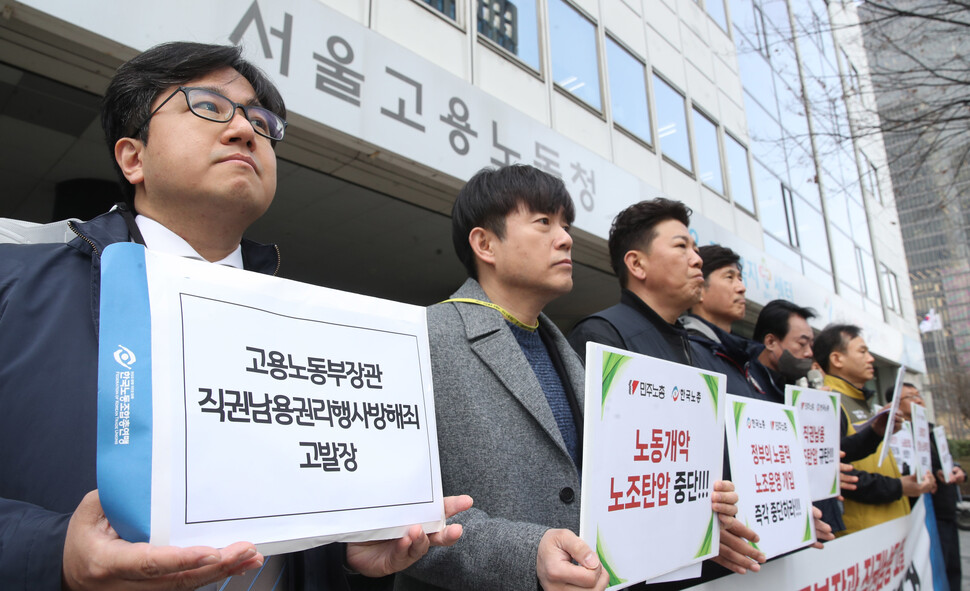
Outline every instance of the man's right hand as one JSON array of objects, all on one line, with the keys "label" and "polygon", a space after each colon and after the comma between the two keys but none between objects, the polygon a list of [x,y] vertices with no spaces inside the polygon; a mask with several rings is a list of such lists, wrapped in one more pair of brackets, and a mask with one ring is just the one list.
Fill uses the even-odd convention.
[{"label": "man's right hand", "polygon": [[925,472],[923,480],[917,481],[915,475],[907,475],[900,478],[902,485],[903,495],[909,497],[917,497],[928,492],[936,492],[935,479],[930,472]]},{"label": "man's right hand", "polygon": [[566,529],[549,529],[541,538],[537,553],[537,574],[541,587],[547,591],[573,589],[591,589],[604,590],[609,582],[608,574],[601,564],[597,556],[584,541],[571,531]]},{"label": "man's right hand", "polygon": [[146,543],[131,543],[121,539],[109,523],[100,504],[98,491],[94,490],[85,496],[70,519],[65,542],[62,571],[63,588],[71,591],[128,589],[141,590],[184,590],[193,589],[262,566],[263,557],[251,543],[239,542],[220,550],[208,547],[192,547],[186,548],[154,546]]}]

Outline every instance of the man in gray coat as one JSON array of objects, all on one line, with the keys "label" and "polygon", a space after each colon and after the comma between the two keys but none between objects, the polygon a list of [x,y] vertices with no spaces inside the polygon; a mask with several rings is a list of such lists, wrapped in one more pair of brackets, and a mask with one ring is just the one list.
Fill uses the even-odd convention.
[{"label": "man in gray coat", "polygon": [[[446,495],[458,490],[475,498],[475,506],[450,521],[464,525],[461,543],[451,548],[433,548],[422,561],[398,576],[396,589],[428,588],[521,590],[577,588],[604,589],[609,579],[594,550],[576,535],[580,518],[584,368],[559,330],[541,311],[550,301],[572,290],[571,225],[575,208],[561,180],[529,166],[516,165],[477,173],[459,193],[453,211],[453,242],[470,277],[450,299],[429,308],[428,317],[443,488]],[[732,492],[715,492],[715,509],[733,515],[737,496]]]}]

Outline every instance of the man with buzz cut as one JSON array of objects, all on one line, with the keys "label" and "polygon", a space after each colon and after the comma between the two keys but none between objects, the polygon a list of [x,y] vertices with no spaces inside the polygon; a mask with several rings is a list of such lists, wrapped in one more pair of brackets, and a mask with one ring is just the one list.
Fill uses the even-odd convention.
[{"label": "man with buzz cut", "polygon": [[[474,496],[476,507],[450,520],[465,527],[461,543],[449,548],[432,548],[428,556],[398,577],[396,589],[494,589],[530,591],[537,589],[604,589],[609,579],[594,550],[577,536],[580,522],[584,380],[584,368],[559,330],[542,312],[547,304],[572,290],[572,239],[569,232],[575,207],[561,180],[529,165],[480,170],[459,192],[452,213],[452,236],[456,252],[470,276],[450,298],[429,308],[428,319],[443,489],[445,494],[460,490]],[[714,510],[733,517],[737,494],[718,489],[712,496]]]},{"label": "man with buzz cut", "polygon": [[[100,503],[96,479],[98,335],[101,255],[109,244],[134,241],[152,250],[275,275],[280,262],[278,248],[245,240],[242,233],[267,210],[276,192],[276,143],[284,139],[286,109],[278,90],[260,70],[241,57],[242,48],[179,42],[154,47],[122,65],[107,87],[100,114],[108,147],[129,202],[88,222],[69,224],[77,238],[66,244],[0,245],[0,450],[0,590],[192,589],[226,579],[219,589],[288,589],[311,590],[348,588],[348,571],[381,577],[410,565],[425,553],[429,544],[454,544],[461,532],[454,526],[428,537],[415,525],[401,539],[369,544],[333,545],[265,560],[251,543],[239,542],[224,548],[155,546],[122,540],[107,520]],[[468,507],[471,498],[446,499],[446,514]]]},{"label": "man with buzz cut", "polygon": [[[814,348],[815,359],[826,373],[824,384],[842,395],[841,429],[843,437],[854,435],[857,431],[856,424],[868,421],[874,415],[868,401],[875,394],[865,386],[874,376],[874,361],[859,327],[849,324],[831,324],[815,337]],[[916,497],[933,489],[934,477],[928,472],[923,481],[917,481],[914,476],[901,476],[892,452],[888,451],[882,466],[878,463],[882,444],[881,442],[869,456],[852,460],[858,480],[855,490],[842,489],[845,498],[843,518],[846,529],[838,534],[845,535],[909,514],[909,503],[905,497]]]},{"label": "man with buzz cut", "polygon": [[[691,212],[682,202],[659,198],[630,205],[615,217],[610,232],[608,245],[612,267],[618,276],[622,290],[619,304],[580,320],[569,336],[569,341],[576,352],[585,357],[586,343],[591,341],[686,365],[696,365],[688,334],[678,318],[700,300],[704,284],[702,261],[688,228]],[[722,519],[720,551],[714,562],[736,573],[759,570],[766,557],[747,541],[758,542],[757,534],[737,520],[727,517]],[[706,565],[705,579],[727,573]],[[718,482],[733,491],[733,485],[728,481]]]}]

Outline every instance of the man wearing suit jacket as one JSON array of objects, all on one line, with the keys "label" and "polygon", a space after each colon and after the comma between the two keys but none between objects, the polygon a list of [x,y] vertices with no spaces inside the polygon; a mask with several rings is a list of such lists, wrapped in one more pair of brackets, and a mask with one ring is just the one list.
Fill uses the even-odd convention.
[{"label": "man wearing suit jacket", "polygon": [[[474,496],[476,506],[449,521],[464,525],[461,543],[451,548],[433,548],[421,562],[397,577],[396,589],[495,589],[528,591],[573,588],[604,589],[609,580],[594,551],[577,536],[580,514],[584,388],[584,368],[557,327],[541,312],[550,301],[572,290],[571,226],[575,208],[561,180],[530,166],[516,165],[477,173],[458,194],[452,214],[454,246],[470,277],[449,299],[429,308],[428,317],[443,488],[446,495],[457,491]],[[737,494],[719,487],[712,495],[714,509],[728,515],[736,515]]]},{"label": "man wearing suit jacket", "polygon": [[453,522],[464,525],[463,544],[452,552],[429,552],[422,565],[398,577],[397,588],[501,589],[535,591],[537,583],[547,590],[572,585],[579,588],[604,589],[609,579],[593,550],[574,533],[579,523],[584,369],[560,332],[541,312],[545,305],[572,288],[571,238],[568,231],[574,216],[574,206],[561,180],[529,166],[518,165],[478,172],[459,193],[453,211],[453,239],[457,253],[471,277],[447,300],[429,308],[428,318],[443,488],[446,495],[458,489],[476,498],[476,507]]}]

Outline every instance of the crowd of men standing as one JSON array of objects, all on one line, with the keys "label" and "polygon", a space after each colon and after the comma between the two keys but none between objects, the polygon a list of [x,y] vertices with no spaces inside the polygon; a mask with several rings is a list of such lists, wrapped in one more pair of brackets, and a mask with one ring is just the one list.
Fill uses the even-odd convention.
[{"label": "crowd of men standing", "polygon": [[[339,589],[398,572],[382,582],[398,589],[603,589],[609,579],[594,550],[578,537],[581,489],[585,349],[590,341],[726,374],[728,393],[782,403],[785,385],[806,377],[814,362],[825,373],[824,386],[843,394],[843,448],[855,469],[843,479],[844,513],[837,502],[821,504],[815,512],[819,543],[909,513],[909,499],[943,486],[931,474],[921,481],[900,473],[892,458],[880,468],[873,460],[887,423],[856,430],[871,414],[873,359],[857,326],[833,325],[816,334],[809,324],[815,312],[786,301],[771,301],[761,310],[752,340],[732,334],[732,325],[744,318],[746,306],[741,258],[719,244],[697,247],[689,231],[691,211],[681,202],[660,198],[631,205],[616,216],[609,234],[610,259],[620,285],[619,303],[579,321],[566,338],[542,311],[550,302],[572,290],[572,201],[560,179],[524,164],[480,171],[458,193],[452,215],[454,248],[469,277],[451,297],[427,309],[442,478],[450,526],[428,537],[415,526],[403,538],[376,544],[337,545],[277,558],[275,567],[245,541],[226,548],[159,548],[120,540],[104,516],[96,489],[94,437],[95,428],[99,267],[105,245],[132,240],[153,249],[271,274],[279,268],[279,250],[243,240],[242,233],[269,208],[276,186],[274,145],[284,137],[286,107],[272,83],[232,48],[176,42],[157,47],[123,65],[107,90],[102,117],[111,154],[128,194],[128,204],[73,229],[78,238],[66,245],[0,245],[0,398],[5,409],[0,418],[0,587],[7,589],[188,589],[228,579],[220,588]],[[723,529],[717,557],[704,566],[702,579],[759,570],[766,558],[756,547],[757,533],[735,519],[738,498],[727,474],[710,497]],[[650,588],[676,588],[698,583],[690,579]]]}]

